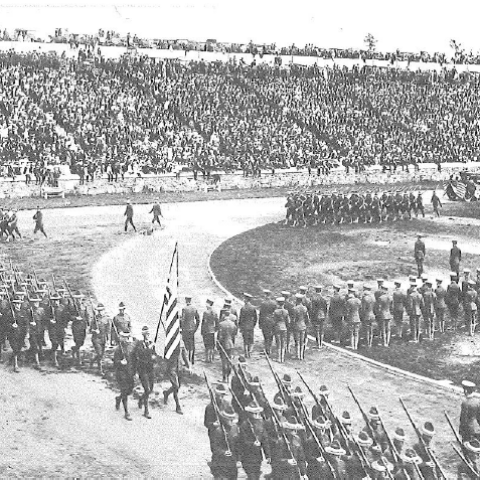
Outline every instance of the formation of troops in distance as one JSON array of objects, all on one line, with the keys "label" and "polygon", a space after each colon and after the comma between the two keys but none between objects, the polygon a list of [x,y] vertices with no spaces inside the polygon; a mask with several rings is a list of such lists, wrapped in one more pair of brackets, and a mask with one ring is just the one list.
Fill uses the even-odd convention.
[{"label": "formation of troops in distance", "polygon": [[[285,225],[306,227],[322,224],[360,223],[380,223],[384,221],[390,221],[406,219],[412,220],[412,211],[416,218],[420,214],[425,218],[425,210],[423,196],[421,192],[416,195],[412,192],[393,192],[373,193],[369,191],[364,193],[354,191],[350,193],[335,192],[330,194],[323,194],[319,192],[292,192],[287,196]],[[434,191],[431,200],[435,215],[440,216],[441,200]]]}]

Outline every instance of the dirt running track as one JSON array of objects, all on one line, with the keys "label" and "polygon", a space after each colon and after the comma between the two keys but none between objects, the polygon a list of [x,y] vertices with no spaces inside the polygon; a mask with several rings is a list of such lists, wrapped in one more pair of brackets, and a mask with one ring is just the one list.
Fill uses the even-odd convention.
[{"label": "dirt running track", "polygon": [[[0,385],[2,408],[7,414],[0,419],[0,434],[4,439],[8,429],[7,448],[0,463],[0,476],[83,476],[106,475],[111,477],[210,478],[206,462],[209,456],[208,441],[202,424],[206,393],[203,387],[183,388],[184,417],[176,416],[171,406],[154,410],[151,422],[143,418],[134,407],[134,422],[126,422],[113,408],[113,394],[101,380],[83,373],[48,375],[25,369],[19,376],[2,371]],[[96,295],[113,314],[120,299],[125,301],[134,320],[137,334],[144,324],[156,326],[163,285],[174,242],[178,239],[180,251],[180,295],[191,293],[194,301],[202,310],[207,297],[215,298],[217,309],[225,295],[210,279],[207,268],[207,261],[210,254],[221,242],[238,233],[282,218],[284,198],[184,203],[165,205],[166,228],[151,236],[135,235],[104,255],[95,266],[92,279]],[[443,416],[445,408],[457,422],[461,398],[455,394],[428,384],[406,379],[329,349],[307,351],[307,360],[303,365],[291,360],[276,369],[281,373],[290,373],[296,378],[295,369],[299,368],[315,389],[323,382],[331,389],[334,404],[338,410],[347,409],[352,413],[357,428],[361,427],[360,417],[345,387],[349,383],[367,408],[377,404],[390,431],[400,425],[408,430],[410,443],[416,440],[399,405],[398,397],[403,396],[415,419],[431,419],[438,429],[437,449],[447,470],[456,464],[449,445],[452,439]],[[65,219],[66,210],[51,210],[46,213],[46,221],[68,230],[69,224],[104,222],[118,223],[121,230],[123,207],[72,208]],[[265,361],[257,350],[251,363],[252,370],[261,376],[266,392],[273,396],[274,384]],[[136,226],[147,227],[150,218],[146,205],[136,208]],[[201,374],[206,365],[201,360],[204,351],[199,342],[195,372]],[[220,371],[218,363],[208,370],[213,379],[219,379]]]}]

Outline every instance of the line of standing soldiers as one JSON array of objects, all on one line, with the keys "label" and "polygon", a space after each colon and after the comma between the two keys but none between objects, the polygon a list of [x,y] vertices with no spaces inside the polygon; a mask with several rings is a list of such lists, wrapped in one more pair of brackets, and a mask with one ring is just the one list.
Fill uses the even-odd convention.
[{"label": "line of standing soldiers", "polygon": [[[450,272],[450,282],[445,288],[443,279],[430,280],[426,274],[422,274],[420,280],[410,275],[408,290],[403,290],[401,281],[395,281],[393,289],[389,288],[383,279],[377,279],[377,289],[367,283],[359,290],[353,281],[348,281],[345,291],[340,285],[333,286],[333,295],[328,296],[325,287],[317,285],[312,293],[306,286],[300,286],[296,294],[284,290],[276,299],[270,290],[264,289],[264,297],[257,308],[252,303],[252,295],[244,292],[244,304],[238,312],[232,305],[231,299],[226,299],[220,314],[213,310],[213,300],[208,300],[202,318],[188,296],[181,315],[182,337],[192,365],[195,357],[195,332],[200,329],[204,342],[207,364],[213,361],[216,348],[221,345],[220,357],[222,361],[223,380],[227,380],[231,371],[228,360],[232,353],[238,333],[242,335],[245,358],[251,357],[256,327],[262,331],[265,351],[270,356],[275,340],[277,360],[283,363],[287,352],[294,358],[304,360],[309,331],[315,336],[317,349],[322,347],[327,326],[331,325],[333,342],[340,343],[344,337],[348,337],[352,349],[357,350],[362,337],[365,341],[365,346],[369,348],[373,346],[375,334],[379,334],[381,345],[389,347],[392,337],[418,342],[423,332],[425,339],[433,340],[436,332],[442,333],[464,327],[473,335],[477,324],[477,312],[480,307],[480,271],[479,267],[476,281],[470,278],[470,270],[465,268],[461,282],[456,272]],[[295,349],[292,353],[292,338]]]},{"label": "line of standing soldiers", "polygon": [[[318,192],[290,193],[287,198],[285,206],[286,210],[285,224],[293,226],[310,226],[322,224],[359,223],[380,223],[385,221],[404,220],[412,220],[412,211],[416,218],[420,214],[425,218],[425,210],[423,196],[421,192],[416,195],[412,192],[384,192],[380,195],[372,192],[361,193],[354,191],[349,194],[334,192],[330,194],[322,194]],[[434,191],[431,201],[435,215],[440,216],[439,209],[442,205],[441,201]]]},{"label": "line of standing soldiers", "polygon": [[[243,468],[249,479],[260,479],[263,461],[271,465],[270,479],[381,479],[426,479],[447,478],[432,449],[435,432],[434,425],[428,421],[418,427],[413,420],[405,404],[401,399],[402,405],[419,440],[411,448],[406,445],[406,428],[402,425],[396,428],[393,436],[389,436],[377,407],[373,406],[368,412],[364,411],[353,391],[349,389],[361,412],[364,424],[359,431],[353,432],[351,412],[335,413],[332,407],[328,388],[323,384],[315,394],[300,374],[302,381],[314,400],[311,410],[305,403],[305,395],[300,386],[294,387],[291,376],[285,374],[281,379],[269,361],[278,389],[271,402],[267,399],[260,379],[249,372],[246,359],[241,355],[236,363],[232,363],[233,375],[230,382],[211,385],[205,375],[210,395],[210,402],[205,408],[204,425],[207,429],[212,455],[210,466],[213,476],[217,479],[237,479],[239,466]],[[466,442],[465,449],[471,448],[469,455],[478,464],[480,450],[474,442]],[[467,476],[459,478],[476,478]]]}]

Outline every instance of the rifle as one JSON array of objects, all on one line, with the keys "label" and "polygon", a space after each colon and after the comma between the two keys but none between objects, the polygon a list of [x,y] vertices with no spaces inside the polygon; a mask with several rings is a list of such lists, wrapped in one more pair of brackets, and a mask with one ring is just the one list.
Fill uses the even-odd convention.
[{"label": "rifle", "polygon": [[444,414],[446,418],[448,423],[452,430],[457,441],[462,448],[463,446],[463,444],[461,440],[460,439],[459,435],[455,429],[451,420],[446,411],[444,411]]},{"label": "rifle", "polygon": [[72,301],[73,307],[74,305],[75,314],[78,315],[80,314],[79,310],[72,293],[72,292],[64,278],[63,281],[63,282],[68,293]]},{"label": "rifle", "polygon": [[309,430],[318,448],[323,459],[324,459],[328,466],[332,476],[335,479],[340,478],[337,472],[333,466],[330,462],[328,455],[326,453],[324,446],[316,434],[314,429],[310,422],[310,420],[308,416],[308,412],[303,402],[300,402],[301,407],[305,418],[305,425]]},{"label": "rifle", "polygon": [[[406,478],[406,480],[410,480],[411,478],[407,471],[403,465],[403,462],[398,451],[390,437],[380,416],[378,414],[380,424],[385,434],[391,452],[395,463],[402,465],[402,469]],[[417,465],[415,463],[413,464],[417,471],[420,477],[423,477]]]},{"label": "rifle", "polygon": [[231,457],[232,455],[229,442],[227,433],[223,424],[221,421],[220,416],[219,410],[213,393],[207,377],[204,370],[203,374],[209,391],[211,403],[212,403],[217,420],[221,428],[224,438],[225,443],[227,447],[227,451],[225,453],[226,456]]},{"label": "rifle", "polygon": [[305,386],[310,394],[313,398],[317,406],[319,406],[321,410],[324,414],[326,413],[324,408],[320,401],[316,395],[306,381],[301,373],[297,371],[297,373]]},{"label": "rifle", "polygon": [[18,326],[16,319],[15,311],[14,310],[10,297],[8,290],[5,285],[5,287],[4,287],[6,292],[7,298],[12,315],[14,322],[12,325],[13,326]]},{"label": "rifle", "polygon": [[[261,443],[254,429],[254,427],[252,423],[248,417],[245,417],[253,435],[255,439],[255,446],[261,446]],[[242,412],[246,414],[245,408],[240,402],[238,398],[234,392],[230,387],[228,387],[233,399],[234,399],[237,404],[242,411]]]},{"label": "rifle", "polygon": [[[342,437],[344,445],[343,445],[346,449],[348,453],[351,453],[348,447],[348,436],[345,430],[344,426],[338,418],[334,413],[332,408],[327,398],[328,397],[324,397],[325,404],[327,408],[330,417],[334,419],[336,426],[340,433]],[[300,372],[297,371],[297,373],[300,377],[303,382],[310,393],[318,403],[323,411],[323,408],[318,399],[309,386]],[[327,412],[324,413],[327,414]]]},{"label": "rifle", "polygon": [[[374,435],[373,429],[371,427],[368,417],[353,392],[351,388],[347,384],[347,388],[351,394],[360,411],[367,428],[368,433],[371,437],[376,446],[376,441]],[[388,477],[393,479],[393,475],[391,473],[388,469],[384,461],[382,456],[380,454],[380,461],[385,468],[387,473]],[[361,453],[362,458],[367,462],[366,464],[368,465],[368,462],[365,456],[363,451],[357,443],[354,437],[354,442],[359,449]]]},{"label": "rifle", "polygon": [[430,448],[426,443],[420,431],[417,426],[414,422],[402,398],[398,398],[418,438],[420,443],[424,449],[428,456],[430,461],[435,465],[435,469],[434,474],[437,479],[438,477],[438,471],[442,477],[447,480],[447,477],[443,471],[438,461],[433,453]]},{"label": "rifle", "polygon": [[473,474],[474,478],[480,478],[480,475],[473,467],[463,454],[452,444],[452,446],[454,450],[464,463],[467,467],[470,473]]}]

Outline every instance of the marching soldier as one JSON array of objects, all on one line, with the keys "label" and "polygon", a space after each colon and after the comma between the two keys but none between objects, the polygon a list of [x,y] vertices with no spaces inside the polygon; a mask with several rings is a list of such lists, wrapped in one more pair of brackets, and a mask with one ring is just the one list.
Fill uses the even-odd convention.
[{"label": "marching soldier", "polygon": [[303,431],[305,427],[293,416],[289,416],[282,425],[286,436],[286,439],[289,443],[290,448],[285,444],[285,440],[281,437],[279,445],[279,450],[276,455],[276,460],[278,463],[275,468],[275,472],[279,472],[280,476],[272,476],[272,480],[297,480],[300,474],[303,479],[306,475],[306,460],[304,450],[298,432]]},{"label": "marching soldier", "polygon": [[453,324],[453,328],[455,332],[457,328],[459,316],[459,308],[461,301],[462,292],[460,287],[457,282],[458,282],[458,277],[455,272],[450,272],[450,279],[451,281],[447,288],[445,300],[449,313],[449,317]]},{"label": "marching soldier", "polygon": [[461,299],[463,304],[465,304],[465,296],[468,290],[469,280],[470,282],[470,276],[471,270],[468,268],[464,268],[463,272],[464,274],[464,278],[460,285],[461,287]]},{"label": "marching soldier", "polygon": [[118,344],[118,336],[120,332],[131,333],[131,320],[129,315],[125,313],[125,306],[124,302],[120,302],[119,307],[119,313],[113,317],[111,328],[110,336],[111,346],[114,346]]},{"label": "marching soldier", "polygon": [[[213,405],[211,400],[210,403],[206,406],[204,416],[204,425],[207,429],[210,444],[210,448],[213,452],[213,447],[212,443],[213,439],[213,433],[215,428],[219,426],[218,420],[214,405]],[[216,405],[220,408],[222,408],[225,397],[227,394],[227,390],[224,384],[218,384],[215,388],[214,393]]]},{"label": "marching soldier", "polygon": [[1,358],[3,350],[6,350],[6,341],[9,328],[9,324],[10,306],[9,301],[7,298],[8,292],[4,284],[0,290],[0,358]]},{"label": "marching soldier", "polygon": [[248,479],[257,480],[260,478],[262,459],[263,461],[262,452],[269,464],[271,462],[271,458],[269,440],[262,417],[263,408],[259,406],[257,402],[253,400],[245,408],[247,418],[240,424],[239,435],[239,446],[242,465]]},{"label": "marching soldier", "polygon": [[422,240],[422,235],[418,234],[417,239],[414,246],[414,258],[416,262],[417,266],[418,274],[419,279],[423,273],[423,267],[426,254],[425,244]]},{"label": "marching soldier", "polygon": [[206,310],[203,314],[202,319],[201,332],[203,339],[206,355],[206,363],[212,363],[214,354],[215,344],[216,339],[215,338],[219,325],[219,321],[218,314],[213,311],[213,307],[214,301],[207,299],[206,304]]},{"label": "marching soldier", "polygon": [[[264,348],[268,355],[270,355],[275,326],[273,316],[277,306],[276,302],[271,298],[271,291],[267,289],[264,289],[263,292],[265,294],[265,298],[260,305],[259,310],[259,326],[262,331],[264,339]],[[278,349],[278,342],[277,347]]]},{"label": "marching soldier", "polygon": [[465,380],[462,383],[465,397],[461,405],[459,433],[463,442],[469,441],[473,439],[480,440],[480,426],[479,422],[480,416],[480,398],[475,393],[476,385],[472,382]]},{"label": "marching soldier", "polygon": [[422,480],[422,477],[418,473],[419,466],[422,462],[422,459],[418,455],[414,449],[408,448],[402,456],[403,466],[408,477],[404,473],[398,474],[398,480],[406,480],[409,478],[412,480]]},{"label": "marching soldier", "polygon": [[240,332],[242,333],[244,345],[244,353],[246,358],[250,358],[251,354],[251,350],[253,345],[254,339],[254,329],[257,323],[258,318],[256,309],[251,303],[252,296],[248,293],[244,293],[245,302],[244,306],[240,310],[239,320],[238,324]]},{"label": "marching soldier", "polygon": [[100,302],[95,309],[94,317],[91,324],[92,342],[95,351],[95,355],[92,360],[92,365],[97,362],[99,371],[102,376],[104,374],[103,367],[103,359],[107,343],[109,339],[109,335],[111,331],[112,321],[105,313],[105,306]]},{"label": "marching soldier", "polygon": [[445,331],[445,320],[446,300],[447,292],[442,286],[443,280],[438,278],[436,280],[437,286],[435,290],[435,313],[437,321],[439,332],[444,333]]},{"label": "marching soldier", "polygon": [[386,451],[388,447],[388,442],[386,434],[381,424],[378,410],[376,407],[372,407],[368,413],[369,419],[369,426],[373,434],[374,443],[380,447],[382,453]]},{"label": "marching soldier", "polygon": [[13,301],[13,311],[10,316],[9,315],[7,337],[13,352],[12,356],[15,374],[19,372],[18,361],[25,343],[28,330],[28,320],[26,312],[21,309],[22,299],[15,297]]},{"label": "marching soldier", "polygon": [[452,240],[452,247],[450,251],[450,269],[451,271],[456,273],[457,276],[459,276],[460,269],[460,265],[462,253],[460,249],[457,244],[457,240]]},{"label": "marching soldier", "polygon": [[120,410],[120,404],[123,404],[125,419],[130,421],[132,420],[128,408],[128,396],[132,394],[134,386],[135,367],[133,358],[134,344],[129,332],[119,332],[119,344],[114,352],[113,360],[116,376],[120,391],[120,395],[115,397],[115,404],[116,410]]},{"label": "marching soldier", "polygon": [[230,364],[225,355],[231,358],[231,354],[234,347],[234,339],[237,333],[237,327],[235,321],[235,317],[229,313],[229,309],[224,305],[223,315],[219,323],[218,340],[223,349],[220,349],[220,354],[222,365],[222,377],[224,382],[228,381],[229,376],[231,372]]},{"label": "marching soldier", "polygon": [[325,451],[330,456],[329,460],[333,467],[337,478],[346,479],[348,478],[347,473],[347,465],[344,459],[346,455],[346,451],[341,445],[338,440],[334,440],[329,446],[325,447]]},{"label": "marching soldier", "polygon": [[51,350],[53,358],[54,364],[57,368],[59,366],[58,359],[58,347],[62,355],[64,352],[65,331],[68,324],[71,319],[66,306],[60,304],[61,298],[55,291],[49,296],[52,303],[50,310],[50,320],[48,328],[49,336],[52,346]]},{"label": "marching soldier", "polygon": [[237,462],[239,461],[240,457],[239,439],[238,418],[232,407],[225,401],[223,406],[220,410],[220,424],[213,430],[212,437],[212,470],[214,477],[219,479],[234,480],[238,478]]},{"label": "marching soldier", "polygon": [[178,393],[181,386],[182,374],[182,364],[186,367],[189,373],[191,373],[191,367],[189,362],[188,355],[182,341],[181,340],[180,345],[168,360],[167,363],[167,375],[171,384],[171,387],[163,392],[164,404],[168,404],[168,399],[170,394],[173,394],[176,406],[176,414],[184,415],[179,401]]},{"label": "marching soldier", "polygon": [[317,346],[319,348],[323,345],[324,331],[324,326],[326,321],[328,310],[328,302],[326,298],[322,293],[322,286],[318,284],[315,288],[315,293],[312,297],[311,302],[311,319],[313,327],[314,327]]},{"label": "marching soldier", "polygon": [[275,300],[277,301],[277,307],[273,313],[273,317],[275,336],[277,348],[277,359],[280,363],[284,363],[285,359],[286,346],[287,336],[287,330],[290,320],[288,312],[284,307],[285,299],[284,297],[279,297]]},{"label": "marching soldier", "polygon": [[307,326],[310,322],[308,311],[306,307],[303,302],[304,298],[304,294],[296,294],[296,304],[294,308],[293,326],[293,330],[296,349],[296,358],[300,360],[304,360],[305,349],[306,343],[306,332]]},{"label": "marching soldier", "polygon": [[192,304],[192,296],[186,296],[185,298],[186,306],[182,310],[180,322],[182,337],[188,356],[189,361],[191,365],[194,365],[195,349],[195,334],[200,325],[200,317],[196,308]]},{"label": "marching soldier", "polygon": [[[425,215],[423,200],[422,194],[420,191],[417,196],[416,202],[417,212],[420,212],[422,213],[422,216],[424,219]],[[416,217],[417,215],[417,213],[416,212]]]},{"label": "marching soldier", "polygon": [[[330,478],[331,473],[324,457],[313,435],[310,435],[307,440],[304,447],[307,464],[307,475],[308,479],[317,480]],[[328,428],[329,422],[326,418],[320,415],[312,420],[312,424],[316,436],[324,447],[330,445],[330,441],[327,441],[325,430]]]},{"label": "marching soldier", "polygon": [[156,356],[154,343],[150,339],[150,332],[148,326],[144,326],[142,329],[142,333],[143,339],[136,342],[134,346],[132,357],[135,371],[137,372],[144,391],[143,395],[139,399],[138,404],[139,408],[144,407],[144,417],[150,419],[151,417],[149,413],[149,395],[153,393],[154,379],[154,367]]},{"label": "marching soldier", "polygon": [[434,462],[429,458],[431,458],[429,453],[425,447],[429,450],[431,449],[435,432],[435,428],[431,422],[425,422],[421,429],[421,435],[426,446],[424,446],[421,442],[416,443],[413,447],[414,450],[423,462],[419,464],[419,468],[425,480],[431,480],[437,478],[436,469]]},{"label": "marching soldier", "polygon": [[478,479],[478,475],[474,476],[471,470],[472,469],[476,472],[480,472],[480,441],[477,439],[472,439],[472,440],[464,442],[462,452],[464,455],[466,460],[469,462],[471,469],[467,467],[463,461],[460,462],[458,468],[458,479]]},{"label": "marching soldier", "polygon": [[72,331],[73,339],[75,344],[72,348],[72,354],[76,359],[78,365],[81,365],[80,352],[81,347],[83,346],[86,338],[87,328],[90,324],[88,311],[85,305],[82,303],[83,295],[79,290],[72,294],[74,304],[72,308],[73,317],[72,322]]},{"label": "marching soldier", "polygon": [[231,379],[231,388],[236,398],[233,398],[232,403],[233,408],[239,416],[240,421],[245,418],[244,411],[244,407],[250,402],[251,398],[247,383],[247,379],[253,379],[247,369],[247,363],[245,357],[241,356],[238,359],[237,368]]},{"label": "marching soldier", "polygon": [[405,309],[406,301],[407,300],[405,292],[401,288],[401,281],[394,281],[395,289],[392,294],[393,306],[393,318],[396,328],[396,333],[397,337],[401,339],[403,336],[403,321]]},{"label": "marching soldier", "polygon": [[45,313],[42,307],[40,307],[40,298],[34,295],[30,299],[32,306],[30,310],[29,325],[29,333],[30,353],[34,355],[35,366],[38,370],[40,367],[40,358],[43,357],[42,347],[43,333],[43,325]]},{"label": "marching soldier", "polygon": [[368,285],[364,285],[364,294],[361,301],[361,319],[363,328],[366,334],[367,347],[369,348],[372,347],[373,341],[373,328],[375,317],[374,311],[375,305],[375,299],[371,291],[373,289]]}]

